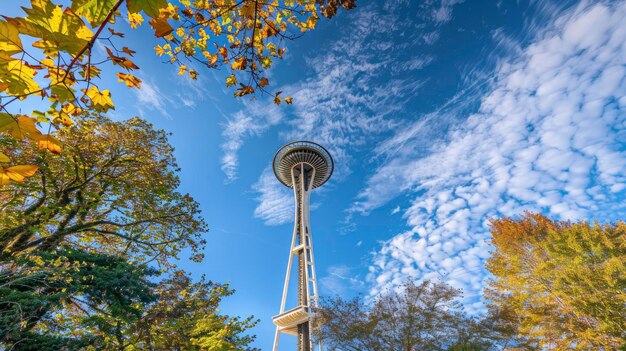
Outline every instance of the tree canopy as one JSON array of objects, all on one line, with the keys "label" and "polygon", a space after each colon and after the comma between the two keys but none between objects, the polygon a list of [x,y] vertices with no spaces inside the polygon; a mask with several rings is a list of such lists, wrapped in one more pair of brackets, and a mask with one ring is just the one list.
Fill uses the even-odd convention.
[{"label": "tree canopy", "polygon": [[330,350],[355,351],[405,351],[422,350],[426,351],[445,350],[495,350],[507,344],[508,335],[505,329],[501,329],[497,319],[490,317],[471,317],[464,312],[458,300],[462,292],[442,282],[425,281],[418,284],[409,280],[399,291],[390,291],[376,298],[369,304],[360,297],[350,300],[339,297],[324,301],[319,311],[316,323],[315,333]]},{"label": "tree canopy", "polygon": [[518,219],[505,218],[492,221],[492,243],[495,249],[487,264],[487,269],[495,276],[485,293],[492,310],[508,318],[509,324],[518,330],[517,344],[523,349],[580,350],[614,350],[626,346],[626,225],[622,222],[602,225],[597,223],[553,221],[540,214],[527,213]]},{"label": "tree canopy", "polygon": [[30,182],[3,189],[0,195],[3,216],[0,222],[0,256],[5,256],[29,250],[50,250],[62,243],[84,250],[139,257],[143,260],[155,260],[164,265],[184,247],[189,246],[199,254],[203,244],[200,235],[208,229],[199,214],[198,204],[188,195],[177,192],[179,181],[176,172],[178,168],[164,131],[156,131],[146,122],[137,118],[115,123],[102,116],[84,117],[71,127],[59,130],[55,135],[65,146],[59,155],[52,156],[38,148],[36,142],[25,145],[14,140],[6,140],[10,157],[18,162],[22,160],[37,160],[39,171]]},{"label": "tree canopy", "polygon": [[235,292],[227,286],[202,279],[196,283],[184,272],[177,270],[173,261],[184,248],[194,261],[200,261],[205,243],[202,235],[207,229],[196,202],[190,195],[178,192],[178,168],[165,132],[138,118],[115,122],[96,114],[83,117],[71,126],[53,132],[53,137],[65,146],[54,156],[32,140],[2,139],[8,155],[14,160],[36,160],[42,166],[29,182],[13,184],[0,190],[0,327],[0,347],[16,350],[119,350],[161,349],[214,350],[219,346],[231,350],[249,350],[248,345],[255,339],[246,333],[256,322],[253,317],[242,319],[219,314],[219,301]]}]

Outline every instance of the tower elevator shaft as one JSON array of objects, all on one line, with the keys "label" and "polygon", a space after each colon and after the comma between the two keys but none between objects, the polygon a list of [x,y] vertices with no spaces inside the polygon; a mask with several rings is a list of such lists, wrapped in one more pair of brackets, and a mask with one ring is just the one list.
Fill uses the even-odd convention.
[{"label": "tower elevator shaft", "polygon": [[[273,320],[277,327],[275,337],[273,350],[278,351],[279,338],[281,333],[297,335],[297,351],[315,351],[311,335],[312,329],[311,323],[314,310],[318,305],[318,295],[309,217],[310,194],[315,176],[315,169],[306,163],[300,163],[291,168],[292,187],[294,192],[295,208],[295,216],[291,247],[289,255],[287,271],[279,315],[275,316]],[[285,307],[289,288],[289,284],[294,256],[297,260],[298,273],[297,288],[297,307],[285,311]],[[321,342],[318,346],[320,351],[322,347]]]}]

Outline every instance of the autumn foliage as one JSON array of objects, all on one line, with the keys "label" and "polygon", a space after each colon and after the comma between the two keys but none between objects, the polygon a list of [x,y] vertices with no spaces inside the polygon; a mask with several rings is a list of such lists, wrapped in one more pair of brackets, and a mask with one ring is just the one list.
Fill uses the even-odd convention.
[{"label": "autumn foliage", "polygon": [[493,311],[508,318],[509,323],[518,330],[518,344],[521,349],[582,350],[614,350],[626,346],[626,225],[622,222],[603,225],[597,223],[553,221],[540,214],[527,213],[519,219],[504,218],[492,221],[492,242],[495,250],[486,267],[495,277],[486,291],[486,296]]},{"label": "autumn foliage", "polygon": [[[141,88],[142,81],[135,73],[139,68],[133,61],[136,51],[124,45],[124,33],[119,31],[117,23],[126,20],[132,28],[149,25],[154,31],[156,56],[178,67],[178,73],[197,80],[200,67],[212,69],[222,67],[231,73],[225,78],[226,86],[233,87],[235,96],[240,97],[260,91],[269,93],[270,80],[265,73],[275,61],[283,58],[286,41],[298,38],[304,32],[314,29],[321,16],[332,18],[340,7],[350,9],[355,7],[355,0],[274,0],[270,1],[248,0],[182,0],[173,4],[165,0],[73,0],[68,8],[47,0],[31,0],[30,7],[24,7],[24,17],[1,17],[0,22],[0,134],[9,134],[19,139],[27,138],[39,142],[41,148],[58,153],[61,146],[52,136],[35,131],[35,122],[48,130],[71,125],[79,117],[89,112],[106,112],[116,107],[110,89],[102,83],[101,76],[111,74],[129,88]],[[0,181],[5,185],[11,181],[20,182],[37,172],[37,165],[16,163],[0,150]],[[44,109],[33,111],[29,116],[18,113],[26,103],[36,99],[46,101]],[[291,97],[283,98],[280,91],[272,91],[274,103],[292,103]],[[104,47],[104,55],[97,53],[96,46]],[[29,48],[24,42],[32,42]]]}]

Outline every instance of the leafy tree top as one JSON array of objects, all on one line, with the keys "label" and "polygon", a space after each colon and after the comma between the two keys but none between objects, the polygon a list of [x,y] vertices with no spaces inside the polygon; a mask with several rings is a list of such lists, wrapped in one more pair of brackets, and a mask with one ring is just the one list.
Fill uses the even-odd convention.
[{"label": "leafy tree top", "polygon": [[486,266],[494,277],[485,293],[493,312],[507,317],[508,323],[519,331],[518,344],[522,347],[559,350],[612,350],[626,346],[626,253],[626,225],[622,222],[602,225],[597,223],[554,221],[540,214],[526,213],[519,218],[505,218],[492,221],[492,243],[495,249]]},{"label": "leafy tree top", "polygon": [[39,150],[35,142],[25,145],[9,138],[4,141],[9,150],[8,154],[15,160],[35,160],[42,166],[32,181],[0,191],[0,202],[3,215],[0,219],[0,257],[35,250],[50,250],[65,242],[83,250],[120,255],[140,261],[154,260],[164,265],[184,247],[190,247],[201,260],[199,252],[205,243],[200,236],[208,229],[199,213],[198,205],[189,195],[178,193],[178,167],[173,156],[173,148],[169,145],[165,131],[154,130],[150,124],[136,117],[123,122],[113,122],[101,116],[83,118],[73,126],[59,130],[56,136],[65,146],[58,156],[52,156],[44,150]]}]

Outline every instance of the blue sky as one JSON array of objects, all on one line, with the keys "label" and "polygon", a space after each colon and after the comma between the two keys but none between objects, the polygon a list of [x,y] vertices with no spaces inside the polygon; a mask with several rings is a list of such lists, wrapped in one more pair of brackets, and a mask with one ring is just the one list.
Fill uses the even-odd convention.
[{"label": "blue sky", "polygon": [[[263,95],[254,100],[235,100],[223,85],[224,71],[202,71],[198,82],[179,77],[174,66],[160,63],[152,54],[154,44],[146,25],[132,32],[124,22],[115,25],[129,34],[124,44],[139,52],[136,62],[141,68],[142,90],[130,90],[113,78],[105,78],[117,106],[111,117],[122,118],[138,115],[173,133],[172,140],[181,169],[182,189],[199,201],[210,228],[205,262],[198,264],[180,262],[183,268],[217,281],[229,281],[238,292],[224,303],[224,313],[259,316],[257,347],[270,350],[274,331],[270,317],[278,312],[292,229],[293,197],[272,175],[270,165],[274,152],[287,141],[306,139],[323,144],[335,158],[336,169],[331,181],[313,193],[312,229],[321,295],[373,296],[408,279],[442,279],[464,290],[467,311],[482,311],[480,292],[487,276],[482,266],[489,253],[487,219],[502,216],[513,216],[525,210],[539,211],[556,218],[613,221],[624,217],[626,178],[626,1],[384,1],[360,1],[357,9],[318,24],[319,28],[289,45],[285,60],[275,65],[271,74],[274,87],[294,97],[294,105],[275,107]],[[18,14],[17,9],[3,9],[3,14]]]}]

